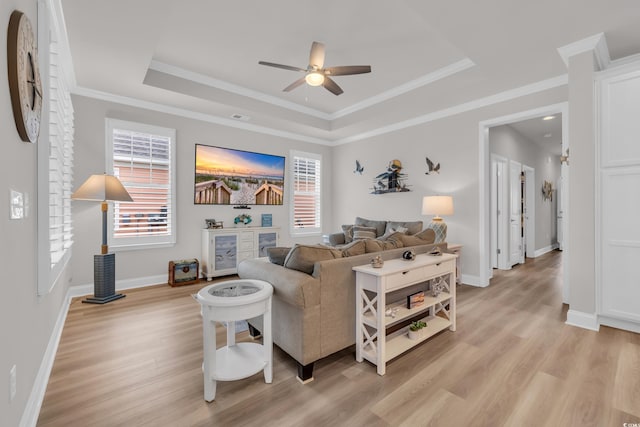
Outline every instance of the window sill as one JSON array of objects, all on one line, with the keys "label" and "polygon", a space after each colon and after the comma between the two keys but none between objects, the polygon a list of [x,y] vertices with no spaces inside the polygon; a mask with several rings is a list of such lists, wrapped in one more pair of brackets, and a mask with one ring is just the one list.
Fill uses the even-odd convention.
[{"label": "window sill", "polygon": [[122,252],[140,250],[175,247],[175,242],[167,242],[165,243],[150,243],[142,244],[120,245],[109,245],[109,249],[114,252]]}]

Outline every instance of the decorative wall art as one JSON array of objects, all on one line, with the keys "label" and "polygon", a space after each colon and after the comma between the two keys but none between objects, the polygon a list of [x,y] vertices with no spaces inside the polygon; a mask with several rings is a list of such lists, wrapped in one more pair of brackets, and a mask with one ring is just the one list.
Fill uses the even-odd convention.
[{"label": "decorative wall art", "polygon": [[544,181],[543,184],[542,188],[543,200],[546,201],[552,201],[553,193],[552,183],[548,181]]},{"label": "decorative wall art", "polygon": [[357,159],[356,161],[356,167],[354,171],[352,172],[362,175],[364,168]]},{"label": "decorative wall art", "polygon": [[425,157],[428,168],[428,172],[425,172],[426,175],[435,174],[435,173],[439,174],[440,170],[440,163],[435,164],[427,157]]},{"label": "decorative wall art", "polygon": [[380,194],[398,192],[406,192],[410,191],[406,184],[407,174],[401,173],[402,167],[400,160],[395,159],[388,163],[386,171],[376,176],[373,182],[373,189],[372,194]]}]

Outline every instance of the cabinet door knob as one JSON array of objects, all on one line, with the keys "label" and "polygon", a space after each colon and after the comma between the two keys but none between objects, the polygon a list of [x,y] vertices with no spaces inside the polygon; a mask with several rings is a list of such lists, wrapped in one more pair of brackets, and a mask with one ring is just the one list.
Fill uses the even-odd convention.
[{"label": "cabinet door knob", "polygon": [[438,263],[434,265],[439,266],[442,265],[440,264],[442,263]]},{"label": "cabinet door knob", "polygon": [[403,271],[402,274],[404,275],[408,273],[408,271]]}]

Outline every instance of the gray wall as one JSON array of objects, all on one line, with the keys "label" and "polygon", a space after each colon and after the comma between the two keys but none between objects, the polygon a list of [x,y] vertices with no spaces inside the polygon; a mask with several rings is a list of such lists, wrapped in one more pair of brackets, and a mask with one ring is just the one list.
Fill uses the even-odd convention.
[{"label": "gray wall", "polygon": [[[558,188],[560,175],[560,163],[559,156],[554,155],[525,137],[509,125],[504,125],[491,128],[489,132],[490,144],[490,152],[535,169],[535,181],[534,185],[535,205],[535,250],[546,248],[557,243],[557,194],[555,190]],[[544,181],[552,182],[554,190],[553,201],[543,200],[542,187]]]},{"label": "gray wall", "polygon": [[[1,119],[0,136],[5,152],[0,158],[0,180],[2,187],[0,198],[0,234],[2,241],[0,248],[0,265],[2,273],[2,295],[0,299],[0,426],[17,426],[22,416],[58,315],[63,305],[68,285],[68,278],[66,270],[51,293],[42,297],[37,296],[36,270],[37,200],[37,144],[24,143],[20,140],[15,126],[7,80],[5,76],[0,87],[0,115]],[[27,15],[33,26],[37,24],[37,13],[36,0],[11,0],[0,2],[0,20],[3,24],[3,29],[0,33],[0,69],[6,77],[7,63],[7,26],[10,15],[14,9],[22,10]],[[9,220],[9,193],[11,189],[25,193],[30,201],[29,217],[21,220]],[[14,363],[17,368],[17,395],[13,401],[9,402],[9,372]]]},{"label": "gray wall", "polygon": [[[299,142],[166,114],[74,95],[72,99],[76,113],[74,189],[92,174],[103,172],[105,167],[105,118],[112,118],[172,128],[176,129],[177,156],[177,242],[174,247],[142,250],[120,251],[116,253],[116,277],[118,281],[154,276],[166,276],[168,262],[174,259],[201,258],[201,230],[204,226],[206,217],[224,221],[225,228],[232,226],[234,217],[241,213],[249,213],[258,226],[261,213],[272,213],[273,225],[281,227],[281,245],[290,245],[296,242],[320,242],[322,237],[292,238],[289,234],[289,202],[291,198],[289,170],[285,171],[285,200],[282,206],[254,206],[250,211],[239,211],[229,206],[194,205],[193,200],[195,145],[197,143],[286,156],[286,167],[290,167],[289,150],[293,149],[321,154],[323,158],[323,224],[330,224],[331,149],[327,146]],[[74,227],[75,231],[74,256],[71,263],[73,285],[93,284],[93,254],[98,253],[101,239],[99,203],[73,201]]]},{"label": "gray wall", "polygon": [[[352,223],[355,216],[377,219],[404,220],[422,219],[426,223],[432,219],[421,215],[421,202],[424,195],[451,194],[454,199],[455,215],[444,218],[448,226],[448,241],[464,244],[462,259],[462,275],[474,281],[480,276],[479,258],[480,254],[479,193],[479,122],[506,115],[566,101],[566,86],[523,97],[360,141],[336,147],[333,152],[334,229],[338,230],[341,224]],[[370,194],[374,177],[384,171],[391,159],[399,159],[403,165],[403,172],[407,173],[411,192],[378,195]],[[441,164],[441,173],[436,175],[424,175],[427,168],[425,156]],[[365,168],[362,176],[353,173],[356,158]]]}]

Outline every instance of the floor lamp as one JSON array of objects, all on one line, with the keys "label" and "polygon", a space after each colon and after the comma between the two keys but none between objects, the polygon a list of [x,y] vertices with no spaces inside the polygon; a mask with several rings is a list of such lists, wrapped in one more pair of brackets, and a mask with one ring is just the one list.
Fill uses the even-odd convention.
[{"label": "floor lamp", "polygon": [[115,294],[115,254],[108,253],[107,236],[107,223],[108,201],[133,202],[133,200],[120,181],[114,176],[103,174],[101,175],[92,175],[72,194],[71,198],[75,200],[101,201],[102,217],[102,243],[100,255],[94,255],[94,297],[89,297],[81,302],[85,303],[104,304],[120,298],[125,297],[125,294]]}]

